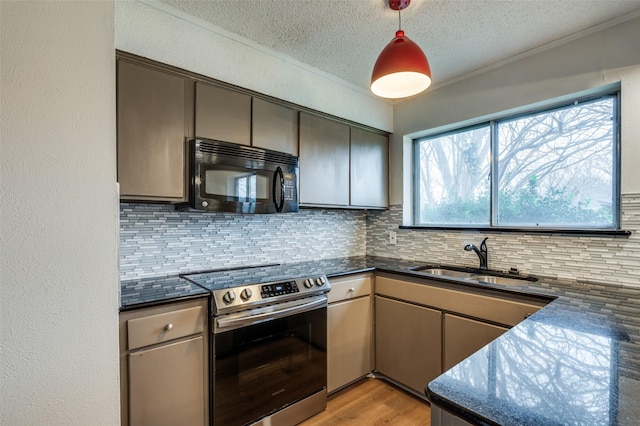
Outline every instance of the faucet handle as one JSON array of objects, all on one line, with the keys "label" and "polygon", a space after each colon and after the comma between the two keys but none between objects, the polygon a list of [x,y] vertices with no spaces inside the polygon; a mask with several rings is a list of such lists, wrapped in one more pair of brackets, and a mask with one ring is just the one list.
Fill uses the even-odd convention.
[{"label": "faucet handle", "polygon": [[481,250],[482,249],[484,248],[486,251],[486,240],[490,237],[485,237],[482,241],[480,245]]}]

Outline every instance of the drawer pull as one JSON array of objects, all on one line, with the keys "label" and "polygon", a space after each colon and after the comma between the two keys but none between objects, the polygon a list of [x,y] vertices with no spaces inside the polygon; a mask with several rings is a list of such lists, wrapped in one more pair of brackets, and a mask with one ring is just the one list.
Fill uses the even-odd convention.
[{"label": "drawer pull", "polygon": [[349,288],[348,292],[351,293],[353,293],[355,290],[355,288],[351,287],[353,288]]},{"label": "drawer pull", "polygon": [[167,332],[171,331],[174,327],[175,326],[171,323],[167,324],[164,328],[164,331]]}]

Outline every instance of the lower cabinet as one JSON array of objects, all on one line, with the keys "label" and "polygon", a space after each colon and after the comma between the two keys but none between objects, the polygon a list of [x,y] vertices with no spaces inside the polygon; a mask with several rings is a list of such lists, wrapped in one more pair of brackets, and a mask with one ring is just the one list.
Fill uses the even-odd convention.
[{"label": "lower cabinet", "polygon": [[206,299],[196,301],[175,303],[149,308],[124,312],[120,316],[121,421],[122,426],[209,425],[208,383],[207,306]]},{"label": "lower cabinet", "polygon": [[497,338],[508,330],[508,328],[498,326],[450,314],[444,314],[444,350],[443,371],[448,370]]},{"label": "lower cabinet", "polygon": [[388,377],[423,395],[426,384],[441,373],[441,312],[439,311],[383,297],[376,296],[375,300],[376,346],[376,370]]},{"label": "lower cabinet", "polygon": [[131,425],[199,425],[204,424],[204,408],[205,402],[202,395],[205,380],[203,368],[204,362],[203,356],[204,340],[201,336],[129,354],[129,416]]},{"label": "lower cabinet", "polygon": [[520,294],[508,294],[481,289],[458,287],[451,286],[444,282],[389,273],[378,273],[375,279],[375,363],[378,372],[423,396],[426,384],[492,341],[549,302],[549,300]]},{"label": "lower cabinet", "polygon": [[373,367],[372,358],[372,331],[373,311],[371,295],[372,289],[371,274],[365,274],[330,280],[332,289],[329,295],[329,305],[327,311],[327,391],[331,393],[369,374]]}]

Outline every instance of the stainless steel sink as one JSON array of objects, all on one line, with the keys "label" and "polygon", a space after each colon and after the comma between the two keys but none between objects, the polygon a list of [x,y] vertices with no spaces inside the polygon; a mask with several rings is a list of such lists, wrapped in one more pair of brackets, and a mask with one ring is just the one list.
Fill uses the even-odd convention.
[{"label": "stainless steel sink", "polygon": [[440,276],[444,277],[463,278],[469,278],[475,274],[472,272],[468,272],[452,269],[443,268],[439,267],[423,266],[421,267],[411,268],[412,271],[417,272]]},{"label": "stainless steel sink", "polygon": [[532,282],[531,280],[499,276],[491,275],[472,275],[466,279],[470,281],[474,281],[486,283],[503,285],[510,286],[523,286],[531,284]]},{"label": "stainless steel sink", "polygon": [[462,279],[473,282],[495,284],[509,286],[524,286],[529,285],[538,279],[533,278],[517,277],[511,277],[503,276],[497,271],[495,275],[491,273],[476,269],[467,270],[463,267],[449,267],[437,265],[423,265],[409,269],[414,272],[433,275],[443,278],[449,278]]}]

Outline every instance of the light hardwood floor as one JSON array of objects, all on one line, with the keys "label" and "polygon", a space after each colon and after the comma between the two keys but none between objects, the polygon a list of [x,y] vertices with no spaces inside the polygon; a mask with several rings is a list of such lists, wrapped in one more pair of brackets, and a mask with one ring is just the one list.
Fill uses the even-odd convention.
[{"label": "light hardwood floor", "polygon": [[332,395],[328,399],[326,410],[302,423],[301,426],[337,425],[357,425],[361,426],[378,425],[409,426],[426,426],[430,424],[430,408],[428,403],[381,379],[366,378],[345,389]]}]

